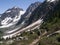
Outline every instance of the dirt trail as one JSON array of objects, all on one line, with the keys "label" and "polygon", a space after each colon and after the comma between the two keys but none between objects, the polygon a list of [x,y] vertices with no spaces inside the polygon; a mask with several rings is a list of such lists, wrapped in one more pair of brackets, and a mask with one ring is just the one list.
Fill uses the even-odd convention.
[{"label": "dirt trail", "polygon": [[[39,39],[34,40],[31,44],[28,45],[34,45],[41,39],[42,39],[40,35],[38,38]],[[47,34],[46,30],[42,35],[42,36],[46,34]]]}]

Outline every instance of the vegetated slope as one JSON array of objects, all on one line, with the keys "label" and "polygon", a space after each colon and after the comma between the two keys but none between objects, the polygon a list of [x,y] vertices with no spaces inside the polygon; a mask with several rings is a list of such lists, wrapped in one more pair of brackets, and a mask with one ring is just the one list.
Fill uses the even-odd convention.
[{"label": "vegetated slope", "polygon": [[[48,13],[44,20],[44,22],[41,27],[42,28],[49,30],[47,31],[51,31],[55,30],[53,31],[60,30],[60,3],[58,3],[57,6],[56,5],[53,11],[52,10],[49,12]],[[59,0],[59,2],[60,2],[60,1]]]},{"label": "vegetated slope", "polygon": [[[51,11],[46,15],[48,15],[45,19],[43,24],[41,25],[41,29],[47,30],[48,33],[51,33],[55,31],[60,30],[60,0],[59,2],[56,6],[53,11]],[[42,39],[38,42],[39,43],[35,45],[60,45],[60,34],[54,34],[49,37],[44,36],[46,37],[41,37],[44,39]]]}]

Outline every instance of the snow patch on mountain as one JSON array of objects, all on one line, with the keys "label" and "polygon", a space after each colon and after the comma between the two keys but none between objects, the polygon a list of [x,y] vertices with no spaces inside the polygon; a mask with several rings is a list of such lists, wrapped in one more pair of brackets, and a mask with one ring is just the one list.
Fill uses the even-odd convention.
[{"label": "snow patch on mountain", "polygon": [[11,17],[6,17],[5,19],[1,21],[2,26],[3,25],[5,25],[9,24],[10,21],[11,23],[12,19]]},{"label": "snow patch on mountain", "polygon": [[47,2],[53,2],[57,0],[55,0],[47,0]]},{"label": "snow patch on mountain", "polygon": [[6,13],[10,13],[12,11],[8,10],[10,11],[6,11]]},{"label": "snow patch on mountain", "polygon": [[27,11],[20,11],[20,15],[22,15]]},{"label": "snow patch on mountain", "polygon": [[17,15],[13,18],[9,17],[7,17],[3,20],[1,22],[2,27],[1,25],[0,28],[6,28],[14,25],[17,24],[21,17],[21,15],[22,15],[26,12],[24,11],[20,11],[19,15]]},{"label": "snow patch on mountain", "polygon": [[6,28],[11,26],[15,24],[13,23],[11,23],[7,25],[0,26],[0,28]]},{"label": "snow patch on mountain", "polygon": [[20,11],[20,12],[19,16],[15,16],[14,20],[13,21],[13,22],[17,21],[21,18],[21,14],[22,15],[26,12],[24,11]]}]

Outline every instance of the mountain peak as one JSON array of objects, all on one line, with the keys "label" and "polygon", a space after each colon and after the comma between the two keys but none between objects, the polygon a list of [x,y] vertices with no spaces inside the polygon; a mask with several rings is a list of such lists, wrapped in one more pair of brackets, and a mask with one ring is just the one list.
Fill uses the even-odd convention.
[{"label": "mountain peak", "polygon": [[15,6],[12,8],[20,8],[16,6]]},{"label": "mountain peak", "polygon": [[21,9],[19,10],[23,9],[16,6],[15,6],[11,8],[14,9]]},{"label": "mountain peak", "polygon": [[16,9],[24,11],[23,10],[23,9],[16,6],[15,6],[10,9]]},{"label": "mountain peak", "polygon": [[41,3],[40,2],[36,2],[34,3],[33,3],[28,7],[26,11],[29,12],[31,12],[38,7]]},{"label": "mountain peak", "polygon": [[23,9],[16,6],[13,7],[5,11],[4,13],[7,13],[19,11],[23,11]]}]

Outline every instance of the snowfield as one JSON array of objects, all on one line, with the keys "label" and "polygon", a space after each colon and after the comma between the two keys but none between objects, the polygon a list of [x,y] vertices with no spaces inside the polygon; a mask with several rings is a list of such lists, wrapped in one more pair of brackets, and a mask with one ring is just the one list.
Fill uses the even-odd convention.
[{"label": "snowfield", "polygon": [[[1,25],[0,28],[6,28],[14,25],[17,24],[18,21],[20,20],[21,16],[22,15],[26,12],[24,11],[20,11],[19,16],[16,15],[14,18],[8,17],[7,17],[3,20],[1,22],[2,27]],[[11,23],[11,21],[12,21],[12,22]]]},{"label": "snowfield", "polygon": [[6,11],[6,13],[10,13],[12,11],[8,10],[10,11]]},{"label": "snowfield", "polygon": [[[22,33],[21,32],[30,30],[31,28],[34,29],[37,27],[33,28],[31,27],[34,27],[36,24],[38,29],[38,27],[42,22],[43,24],[43,19],[39,19],[39,20],[26,27],[22,29],[17,31],[18,30],[13,30],[8,32],[8,35],[3,36],[2,38],[6,39],[7,38],[12,38],[12,37],[17,35],[18,33]],[[14,33],[12,33],[13,31]],[[15,31],[16,31],[17,32],[15,32]],[[12,34],[9,34],[10,33]]]},{"label": "snowfield", "polygon": [[4,25],[8,25],[10,21],[11,23],[12,19],[11,17],[6,17],[5,19],[1,21],[1,24]]},{"label": "snowfield", "polygon": [[56,0],[54,0],[47,0],[47,2],[52,2]]}]

